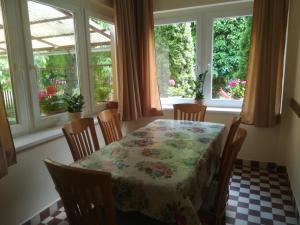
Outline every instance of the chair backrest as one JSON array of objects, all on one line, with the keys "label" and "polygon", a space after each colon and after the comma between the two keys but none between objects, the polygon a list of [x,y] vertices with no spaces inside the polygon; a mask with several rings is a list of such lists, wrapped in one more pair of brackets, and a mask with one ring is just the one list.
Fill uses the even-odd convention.
[{"label": "chair backrest", "polygon": [[[215,199],[214,208],[214,212],[216,216],[215,220],[221,219],[225,213],[225,209],[228,196],[228,188],[229,182],[236,159],[239,152],[242,146],[247,135],[247,131],[243,128],[239,128],[235,139],[229,146],[228,148],[229,152],[227,161],[226,165],[225,163],[221,169],[220,167],[220,174],[218,188],[217,194]],[[218,224],[220,223],[215,223]]]},{"label": "chair backrest", "polygon": [[176,120],[180,119],[181,120],[200,121],[204,121],[205,117],[206,110],[207,106],[199,104],[175,104],[173,105],[174,111],[174,119]]},{"label": "chair backrest", "polygon": [[119,112],[118,111],[118,102],[114,101],[109,101],[108,103],[107,101],[106,108],[106,109],[110,109],[111,111],[111,112],[115,113],[118,117],[120,125],[121,127],[121,116]]},{"label": "chair backrest", "polygon": [[234,117],[232,121],[232,123],[229,130],[225,144],[223,150],[220,162],[220,164],[219,168],[225,167],[224,166],[224,165],[227,161],[228,156],[229,152],[228,148],[232,143],[236,135],[238,130],[241,123],[241,118],[235,117]]},{"label": "chair backrest", "polygon": [[112,191],[111,174],[106,172],[97,171],[78,168],[63,165],[52,161],[48,159],[44,160],[44,161],[59,193],[63,203],[68,219],[70,225],[117,225]]},{"label": "chair backrest", "polygon": [[110,101],[106,103],[106,108],[109,109],[118,109],[118,102],[114,101]]},{"label": "chair backrest", "polygon": [[97,137],[93,118],[83,118],[76,120],[72,121],[69,123],[65,124],[63,128],[62,129],[67,141],[71,151],[74,161],[76,161],[83,158],[100,149],[99,144]]},{"label": "chair backrest", "polygon": [[122,135],[120,123],[118,116],[114,111],[108,109],[102,111],[98,114],[97,118],[103,134],[105,142],[107,145],[115,141],[117,141],[121,139],[122,137]]}]

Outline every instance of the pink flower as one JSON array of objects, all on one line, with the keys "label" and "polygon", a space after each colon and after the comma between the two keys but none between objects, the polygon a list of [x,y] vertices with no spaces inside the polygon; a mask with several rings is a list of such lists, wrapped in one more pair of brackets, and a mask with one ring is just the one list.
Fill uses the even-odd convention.
[{"label": "pink flower", "polygon": [[38,97],[40,101],[44,99],[48,96],[46,91],[44,90],[42,90],[38,92]]},{"label": "pink flower", "polygon": [[174,86],[176,84],[175,80],[171,79],[168,81],[168,85],[170,86]]},{"label": "pink flower", "polygon": [[243,80],[245,81],[241,81],[241,83],[244,87],[245,86],[247,81]]},{"label": "pink flower", "polygon": [[239,84],[240,83],[240,79],[233,79],[235,80],[231,80],[228,84],[228,87],[233,87]]}]

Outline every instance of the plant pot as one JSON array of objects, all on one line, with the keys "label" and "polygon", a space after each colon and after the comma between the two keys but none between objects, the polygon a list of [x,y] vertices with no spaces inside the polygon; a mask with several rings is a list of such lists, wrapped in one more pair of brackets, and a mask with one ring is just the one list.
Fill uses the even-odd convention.
[{"label": "plant pot", "polygon": [[194,103],[198,104],[203,105],[204,101],[203,99],[200,100],[196,100],[195,98]]},{"label": "plant pot", "polygon": [[69,121],[74,121],[72,120],[80,119],[82,116],[82,112],[69,112],[68,115]]}]

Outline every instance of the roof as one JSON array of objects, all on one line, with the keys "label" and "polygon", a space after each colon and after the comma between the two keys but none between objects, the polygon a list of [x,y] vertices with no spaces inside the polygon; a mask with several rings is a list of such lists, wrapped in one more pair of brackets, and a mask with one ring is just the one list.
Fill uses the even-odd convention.
[{"label": "roof", "polygon": [[[49,52],[67,50],[73,50],[75,47],[75,37],[74,32],[75,26],[72,12],[49,6],[32,1],[28,1],[29,18],[32,42],[32,45],[34,52],[41,52],[45,53]],[[97,48],[98,47],[110,45],[111,40],[111,36],[109,28],[105,28],[101,23],[97,23],[97,19],[89,19],[89,27],[91,43],[92,46]],[[6,53],[6,49],[4,29],[2,15],[0,17],[0,54]]]}]

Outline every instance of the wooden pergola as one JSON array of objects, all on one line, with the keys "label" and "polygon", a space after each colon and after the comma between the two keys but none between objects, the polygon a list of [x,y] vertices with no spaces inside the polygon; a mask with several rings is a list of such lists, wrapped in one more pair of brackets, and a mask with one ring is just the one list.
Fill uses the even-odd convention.
[{"label": "wooden pergola", "polygon": [[[75,49],[75,42],[74,21],[72,13],[65,10],[63,10],[38,3],[32,1],[28,1],[28,6],[30,27],[32,43],[32,46],[34,53],[50,53],[54,51],[57,52],[70,51]],[[109,29],[104,29],[101,25],[97,23],[92,20],[89,20],[89,25],[90,39],[91,47],[96,48],[100,48],[103,46],[109,46],[111,43],[111,35]],[[0,54],[6,54],[6,49],[4,29],[2,18],[1,15],[0,24]]]}]

